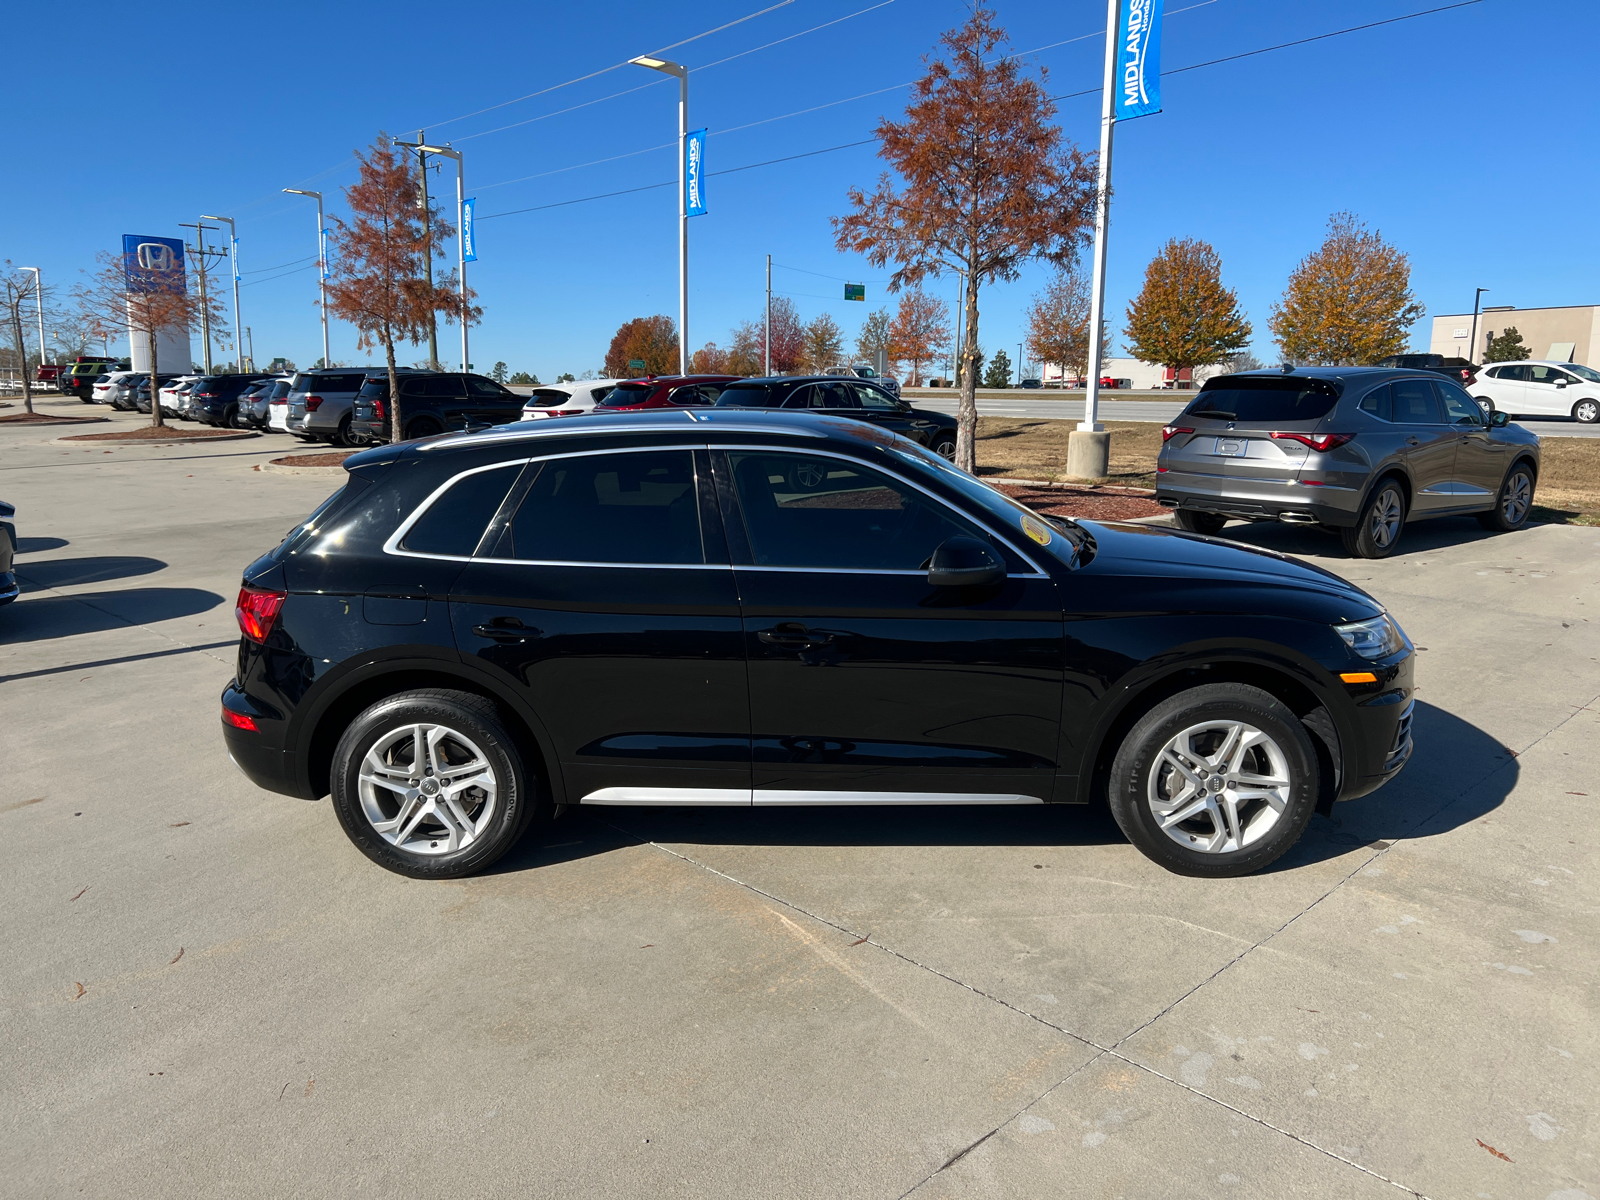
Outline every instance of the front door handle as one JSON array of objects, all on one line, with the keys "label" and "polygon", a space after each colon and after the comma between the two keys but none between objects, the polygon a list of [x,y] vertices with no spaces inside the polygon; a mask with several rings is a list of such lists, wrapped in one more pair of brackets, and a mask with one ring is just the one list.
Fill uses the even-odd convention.
[{"label": "front door handle", "polygon": [[799,623],[786,623],[770,630],[762,630],[757,633],[758,641],[764,644],[786,648],[803,649],[832,642],[833,634],[809,630]]},{"label": "front door handle", "polygon": [[1421,444],[1420,439],[1413,436],[1407,438],[1407,444],[1411,446],[1417,446]]},{"label": "front door handle", "polygon": [[472,630],[476,636],[503,644],[520,644],[541,637],[543,632],[538,629],[524,624],[521,619],[513,616],[494,617],[489,623],[475,625]]}]

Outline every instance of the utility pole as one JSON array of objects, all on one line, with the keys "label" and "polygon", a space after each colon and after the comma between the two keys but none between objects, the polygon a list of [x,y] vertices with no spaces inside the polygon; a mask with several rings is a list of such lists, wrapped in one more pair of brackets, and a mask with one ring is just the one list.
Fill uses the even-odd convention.
[{"label": "utility pole", "polygon": [[252,372],[254,368],[253,343],[253,337],[250,327],[245,327],[245,333],[249,348],[247,359],[250,365]]},{"label": "utility pole", "polygon": [[[428,155],[425,149],[425,131],[418,129],[416,143],[405,142],[396,139],[394,144],[417,152],[419,160],[420,191],[419,206],[422,212],[425,236],[429,249],[425,263],[426,280],[431,294],[434,282],[431,247],[431,213],[427,174],[429,169],[427,161]],[[434,370],[441,369],[438,354],[437,323],[436,312],[429,310],[429,365]]]},{"label": "utility pole", "polygon": [[766,289],[764,346],[765,350],[764,375],[771,377],[771,273],[772,263],[771,256],[769,253],[766,257]]},{"label": "utility pole", "polygon": [[204,246],[204,231],[208,229],[214,230],[221,227],[204,225],[203,220],[199,223],[180,223],[180,227],[193,228],[197,230],[197,247],[186,247],[197,255],[197,259],[201,309],[201,319],[203,343],[203,363],[204,373],[209,376],[213,373],[207,292],[207,279],[209,266],[207,254],[225,258],[225,252],[209,250]]},{"label": "utility pole", "polygon": [[415,148],[419,154],[426,153],[452,158],[457,162],[457,210],[458,280],[460,295],[461,371],[466,372],[470,369],[468,343],[467,288],[465,278],[465,226],[464,163],[462,152],[448,147],[437,147],[419,143]]}]

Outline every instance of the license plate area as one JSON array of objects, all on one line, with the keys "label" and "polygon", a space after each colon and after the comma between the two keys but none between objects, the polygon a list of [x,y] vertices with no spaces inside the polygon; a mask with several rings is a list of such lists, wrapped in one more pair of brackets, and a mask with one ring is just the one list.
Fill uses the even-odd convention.
[{"label": "license plate area", "polygon": [[1247,456],[1249,438],[1218,437],[1215,440],[1213,453],[1218,456],[1240,458]]}]

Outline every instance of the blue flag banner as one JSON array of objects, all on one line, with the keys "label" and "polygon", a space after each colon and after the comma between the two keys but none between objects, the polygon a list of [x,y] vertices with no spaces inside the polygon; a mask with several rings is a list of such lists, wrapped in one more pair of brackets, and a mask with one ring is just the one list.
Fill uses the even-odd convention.
[{"label": "blue flag banner", "polygon": [[1118,27],[1117,75],[1115,81],[1115,116],[1121,120],[1161,112],[1160,79],[1160,43],[1162,0],[1121,0]]},{"label": "blue flag banner", "polygon": [[704,183],[704,157],[707,129],[703,128],[687,134],[685,145],[685,211],[688,216],[706,215],[707,210]]},{"label": "blue flag banner", "polygon": [[477,261],[474,219],[476,198],[469,198],[463,201],[462,214],[463,259],[467,262],[473,262]]}]

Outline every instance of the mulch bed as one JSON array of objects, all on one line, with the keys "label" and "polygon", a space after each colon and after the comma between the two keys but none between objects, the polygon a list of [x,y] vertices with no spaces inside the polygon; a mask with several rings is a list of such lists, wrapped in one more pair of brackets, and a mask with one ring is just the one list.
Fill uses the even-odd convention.
[{"label": "mulch bed", "polygon": [[0,415],[0,423],[22,425],[55,425],[106,422],[109,418],[98,416],[85,417],[60,414],[30,413],[22,412]]},{"label": "mulch bed", "polygon": [[273,466],[300,467],[339,466],[351,455],[358,452],[354,450],[283,456],[269,461]]},{"label": "mulch bed", "polygon": [[114,441],[129,442],[152,441],[168,442],[187,441],[201,441],[220,438],[235,439],[250,435],[234,429],[187,428],[165,425],[160,427],[142,425],[134,428],[115,432],[80,435],[59,439],[63,441]]},{"label": "mulch bed", "polygon": [[1066,486],[1045,487],[1000,483],[992,485],[1012,498],[1042,514],[1105,521],[1127,520],[1161,515],[1170,511],[1154,501],[1153,493],[1137,493],[1134,489]]}]

